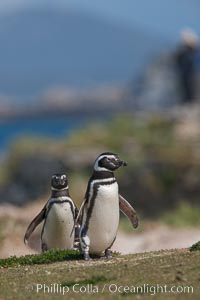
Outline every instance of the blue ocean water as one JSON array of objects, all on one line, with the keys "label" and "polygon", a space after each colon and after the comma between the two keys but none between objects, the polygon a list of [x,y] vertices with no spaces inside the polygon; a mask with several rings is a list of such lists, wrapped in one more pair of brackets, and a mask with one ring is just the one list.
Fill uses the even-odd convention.
[{"label": "blue ocean water", "polygon": [[6,120],[0,120],[0,152],[4,151],[8,147],[11,142],[21,136],[28,136],[33,135],[31,136],[60,137],[66,135],[73,129],[81,127],[85,125],[89,120],[88,118],[81,116],[73,116],[61,117],[57,116],[49,118],[51,117],[43,118],[45,117],[37,118],[32,118],[28,119],[28,118],[17,119],[11,120],[12,119]]}]

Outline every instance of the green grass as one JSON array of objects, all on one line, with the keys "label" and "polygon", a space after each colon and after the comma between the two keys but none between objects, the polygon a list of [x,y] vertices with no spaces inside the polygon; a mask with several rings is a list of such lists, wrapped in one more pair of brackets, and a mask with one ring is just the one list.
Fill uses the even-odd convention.
[{"label": "green grass", "polygon": [[[0,267],[0,298],[6,300],[18,299],[23,300],[32,300],[36,299],[40,300],[72,299],[76,300],[105,299],[136,299],[147,300],[151,299],[158,300],[199,300],[200,288],[199,280],[200,280],[199,274],[200,256],[198,251],[189,251],[189,249],[183,249],[179,250],[166,250],[128,255],[118,256],[111,259],[97,259],[87,262],[80,260],[65,260],[48,264],[16,265],[12,267]],[[145,285],[151,287],[162,286],[167,285],[168,289],[173,286],[178,287],[193,287],[195,293],[161,293],[161,289],[152,297],[149,290],[146,294],[140,290],[138,293],[129,290],[125,287],[140,287]],[[119,287],[118,291],[112,292],[115,286]],[[65,295],[61,294],[63,288],[67,291]],[[58,290],[53,289],[54,286],[59,286]],[[94,287],[99,290],[97,294],[94,290]]]},{"label": "green grass", "polygon": [[19,257],[13,256],[4,259],[0,259],[0,267],[8,267],[20,265],[24,265],[45,264],[49,264],[54,262],[70,260],[75,260],[80,259],[82,258],[81,254],[77,251],[73,250],[47,250],[49,251],[40,254],[32,255],[27,255]]},{"label": "green grass", "polygon": [[190,247],[190,251],[200,251],[200,241],[194,244]]},{"label": "green grass", "polygon": [[[52,249],[40,254],[35,254],[22,256],[20,257],[12,256],[4,259],[0,259],[0,267],[7,267],[22,266],[38,264],[38,265],[43,264],[48,264],[56,262],[62,261],[83,260],[83,255],[81,255],[79,251],[73,250],[60,250]],[[114,253],[113,251],[113,256],[115,257],[119,255],[119,253],[115,251]],[[94,255],[90,256],[93,258],[97,258],[98,257]]]},{"label": "green grass", "polygon": [[171,210],[163,215],[160,219],[163,222],[169,225],[175,226],[178,227],[184,227],[189,226],[193,227],[200,226],[200,206],[194,205],[189,204],[191,203],[185,202],[180,202],[174,210]]}]

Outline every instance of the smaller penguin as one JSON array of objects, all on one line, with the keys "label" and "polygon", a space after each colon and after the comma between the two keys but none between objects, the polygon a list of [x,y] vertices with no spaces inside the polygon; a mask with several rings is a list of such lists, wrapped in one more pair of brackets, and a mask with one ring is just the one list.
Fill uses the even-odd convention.
[{"label": "smaller penguin", "polygon": [[100,256],[103,252],[107,258],[112,257],[112,251],[110,250],[116,238],[119,222],[119,211],[121,210],[130,220],[134,228],[137,228],[138,224],[138,220],[136,212],[132,206],[119,194],[118,184],[114,175],[114,171],[121,167],[127,165],[125,162],[119,159],[118,155],[108,152],[106,152],[99,155],[95,161],[93,174],[88,183],[88,186],[86,192],[85,199],[82,204],[77,217],[77,220],[81,220],[80,237],[80,246],[85,260],[90,260],[90,254],[95,254]]},{"label": "smaller penguin", "polygon": [[51,198],[47,202],[44,207],[41,211],[33,220],[28,227],[24,237],[24,243],[28,245],[28,240],[30,236],[37,226],[44,220],[44,222],[41,234],[41,244],[42,252],[46,251],[50,249],[73,249],[74,245],[74,234],[75,233],[71,234],[78,211],[73,202],[69,194],[67,175],[63,174],[54,174],[51,179]]}]

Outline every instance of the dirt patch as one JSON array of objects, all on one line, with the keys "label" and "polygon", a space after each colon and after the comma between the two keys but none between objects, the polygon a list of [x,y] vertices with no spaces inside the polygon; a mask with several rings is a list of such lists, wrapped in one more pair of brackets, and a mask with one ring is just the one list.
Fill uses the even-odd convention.
[{"label": "dirt patch", "polygon": [[[134,253],[164,249],[184,248],[190,246],[200,239],[200,229],[194,228],[173,228],[163,225],[157,224],[153,226],[145,227],[143,231],[140,232],[133,230],[133,233],[128,234],[121,231],[118,232],[117,238],[112,249],[125,254]],[[41,226],[37,228],[36,232],[32,236],[30,240],[30,247],[25,246],[23,242],[24,233],[28,225],[35,215],[40,211],[46,201],[43,200],[39,201],[33,202],[21,208],[10,205],[0,205],[0,219],[2,224],[3,221],[3,226],[1,225],[1,235],[2,237],[0,245],[0,257],[4,258],[14,255],[18,256],[28,254],[33,254],[40,251],[40,236]]]},{"label": "dirt patch", "polygon": [[146,229],[142,232],[135,234],[136,233],[131,234],[127,234],[123,232],[118,232],[117,238],[113,247],[113,249],[120,252],[124,254],[135,253],[149,251],[154,251],[164,249],[172,249],[185,248],[189,247],[200,239],[200,229],[192,228],[173,228],[166,226],[158,224],[156,228]]}]

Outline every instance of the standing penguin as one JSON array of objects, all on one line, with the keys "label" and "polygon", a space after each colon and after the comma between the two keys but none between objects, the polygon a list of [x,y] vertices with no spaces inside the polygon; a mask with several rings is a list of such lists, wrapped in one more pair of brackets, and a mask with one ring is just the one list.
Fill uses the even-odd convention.
[{"label": "standing penguin", "polygon": [[74,245],[74,233],[70,234],[74,225],[77,210],[69,194],[67,176],[64,174],[54,174],[51,179],[51,188],[52,192],[51,197],[46,204],[39,214],[35,217],[28,227],[24,237],[25,244],[27,244],[29,238],[31,234],[40,223],[44,220],[43,228],[41,234],[41,245],[43,253],[49,249],[72,249]]},{"label": "standing penguin", "polygon": [[138,220],[136,212],[130,204],[119,194],[118,185],[113,172],[122,166],[126,166],[127,164],[119,159],[117,155],[109,152],[105,152],[98,156],[95,162],[93,174],[89,181],[84,201],[80,209],[77,219],[81,217],[80,242],[81,249],[85,260],[90,260],[90,254],[100,255],[104,252],[106,257],[112,257],[112,252],[110,249],[116,238],[119,222],[119,209],[128,217],[135,228],[138,226]]}]

